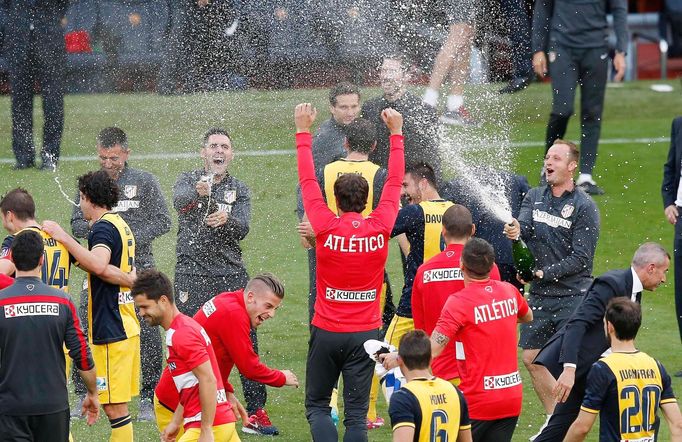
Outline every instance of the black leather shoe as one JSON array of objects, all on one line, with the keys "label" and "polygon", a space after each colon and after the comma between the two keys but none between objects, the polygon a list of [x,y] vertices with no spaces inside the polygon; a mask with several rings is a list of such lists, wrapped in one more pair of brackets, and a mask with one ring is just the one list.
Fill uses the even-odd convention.
[{"label": "black leather shoe", "polygon": [[678,371],[674,374],[674,377],[678,377],[678,378],[682,377],[682,370]]},{"label": "black leather shoe", "polygon": [[13,170],[22,170],[31,168],[35,167],[35,164],[33,163],[24,163],[16,162],[12,167]]},{"label": "black leather shoe", "polygon": [[516,77],[511,80],[506,86],[499,90],[499,94],[509,94],[518,92],[524,89],[529,85],[531,81],[530,77]]},{"label": "black leather shoe", "polygon": [[55,162],[49,161],[43,161],[43,162],[39,168],[39,170],[44,171],[49,171],[51,172],[56,171],[57,164]]}]

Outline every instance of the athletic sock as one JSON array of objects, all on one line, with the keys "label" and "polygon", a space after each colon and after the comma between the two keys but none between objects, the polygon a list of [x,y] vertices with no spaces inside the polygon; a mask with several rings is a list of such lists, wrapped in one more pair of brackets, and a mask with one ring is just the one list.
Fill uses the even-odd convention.
[{"label": "athletic sock", "polygon": [[423,102],[433,107],[436,107],[438,103],[439,96],[439,92],[436,90],[431,88],[427,88],[424,93],[423,98]]},{"label": "athletic sock", "polygon": [[587,174],[581,173],[580,174],[576,182],[577,186],[578,185],[582,184],[586,182],[593,184],[596,184],[593,179],[591,174]]},{"label": "athletic sock", "polygon": [[447,109],[450,111],[456,111],[462,106],[464,101],[462,95],[449,95],[447,98]]},{"label": "athletic sock", "polygon": [[337,410],[338,412],[338,388],[334,388],[331,395],[330,404],[329,404],[331,408]]},{"label": "athletic sock", "polygon": [[133,442],[133,430],[132,421],[130,415],[126,415],[126,416],[114,419],[109,420],[112,431],[110,437],[109,442]]}]

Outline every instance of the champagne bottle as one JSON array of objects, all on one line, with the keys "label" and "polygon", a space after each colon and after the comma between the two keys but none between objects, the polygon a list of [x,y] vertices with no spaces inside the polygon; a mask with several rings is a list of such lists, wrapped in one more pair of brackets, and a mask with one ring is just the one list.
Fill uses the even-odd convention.
[{"label": "champagne bottle", "polygon": [[520,237],[512,241],[512,253],[514,264],[519,275],[524,281],[529,282],[534,279],[534,274],[535,260],[528,247]]}]

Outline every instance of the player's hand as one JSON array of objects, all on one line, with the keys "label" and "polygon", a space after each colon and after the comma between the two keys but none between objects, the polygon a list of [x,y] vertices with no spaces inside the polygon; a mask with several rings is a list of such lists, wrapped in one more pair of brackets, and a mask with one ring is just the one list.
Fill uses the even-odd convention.
[{"label": "player's hand", "polygon": [[249,417],[243,405],[239,401],[235,395],[231,392],[226,392],[228,401],[231,405],[233,411],[242,421],[246,425],[249,421]]},{"label": "player's hand", "polygon": [[197,0],[196,2],[198,7],[202,8],[206,7],[209,3],[209,0]]},{"label": "player's hand", "polygon": [[385,108],[381,113],[381,117],[384,122],[390,131],[391,135],[402,135],[403,116],[397,111],[391,108]]},{"label": "player's hand", "polygon": [[541,78],[545,77],[547,73],[547,57],[544,51],[539,51],[533,54],[532,63],[534,72]]},{"label": "player's hand", "polygon": [[304,132],[310,132],[310,129],[315,119],[317,114],[317,110],[309,103],[301,103],[296,106],[294,114],[297,133]]},{"label": "player's hand", "polygon": [[202,180],[197,182],[195,188],[197,192],[200,196],[205,197],[209,195],[211,187],[208,181],[207,181]]},{"label": "player's hand", "polygon": [[65,242],[69,236],[59,224],[54,221],[48,220],[44,220],[42,226],[42,230],[49,234],[52,238],[59,242]]},{"label": "player's hand", "polygon": [[161,435],[162,442],[175,442],[180,426],[172,420],[164,429]]},{"label": "player's hand", "polygon": [[626,63],[625,54],[621,52],[616,52],[614,56],[613,63],[614,69],[616,70],[616,74],[614,77],[614,81],[619,82],[623,79],[626,71]]},{"label": "player's hand", "polygon": [[389,353],[384,353],[379,355],[379,360],[382,364],[385,369],[388,370],[398,367],[399,365],[398,361],[399,357],[397,352],[393,352]]},{"label": "player's hand", "polygon": [[289,386],[293,386],[297,388],[299,387],[299,383],[297,378],[295,374],[292,371],[288,370],[282,370],[282,374],[283,372],[285,376],[285,385]]},{"label": "player's hand", "polygon": [[311,223],[307,221],[304,221],[299,223],[297,227],[297,231],[301,238],[303,246],[309,249],[314,247],[315,243],[315,233],[313,230]]},{"label": "player's hand", "polygon": [[217,211],[207,216],[206,220],[206,224],[210,227],[214,228],[219,227],[223,225],[227,222],[229,216],[226,212],[222,211]]},{"label": "player's hand", "polygon": [[675,204],[671,204],[665,208],[664,212],[668,222],[674,225],[676,224],[678,216],[679,216],[679,212]]},{"label": "player's hand", "polygon": [[507,237],[507,238],[511,240],[515,240],[519,238],[520,234],[520,225],[517,219],[512,219],[512,222],[509,224],[505,224],[503,232]]},{"label": "player's hand", "polygon": [[516,276],[517,282],[518,280],[521,284],[525,285],[529,284],[529,282],[522,279],[521,275],[517,273]]},{"label": "player's hand", "polygon": [[575,381],[575,368],[571,367],[564,367],[562,374],[559,377],[553,391],[554,396],[558,403],[562,403],[566,401],[574,385]]},{"label": "player's hand", "polygon": [[96,422],[99,417],[100,404],[98,398],[98,394],[91,394],[87,393],[83,401],[82,406],[81,415],[86,417],[87,425],[91,426]]}]

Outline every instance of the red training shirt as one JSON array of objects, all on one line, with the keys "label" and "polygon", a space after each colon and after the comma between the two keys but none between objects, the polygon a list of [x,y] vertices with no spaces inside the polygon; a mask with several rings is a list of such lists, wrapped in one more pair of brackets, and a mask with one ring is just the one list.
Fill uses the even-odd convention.
[{"label": "red training shirt", "polygon": [[468,403],[470,418],[478,420],[494,420],[520,415],[522,402],[522,385],[517,360],[517,319],[526,315],[528,311],[528,305],[525,299],[513,285],[500,281],[487,280],[468,284],[464,289],[452,295],[448,298],[434,330],[457,342],[458,369],[461,382],[460,387]]},{"label": "red training shirt", "polygon": [[[412,311],[415,329],[421,329],[430,335],[435,327],[448,297],[464,288],[464,284],[460,266],[463,244],[449,244],[444,250],[427,261],[418,268],[412,288]],[[433,375],[447,380],[455,379],[459,377],[455,355],[455,342],[451,339],[438,357],[432,360],[431,365]],[[490,278],[499,281],[501,277],[495,263],[490,273]]]},{"label": "red training shirt", "polygon": [[404,167],[403,135],[391,135],[388,174],[379,203],[366,219],[357,212],[349,212],[339,216],[328,208],[316,178],[311,147],[312,139],[310,132],[296,134],[299,182],[301,188],[304,208],[316,236],[316,256],[317,260],[316,283],[317,288],[315,310],[312,325],[330,332],[358,332],[377,329],[381,326],[380,295],[384,277],[384,269],[388,254],[388,242],[399,208],[399,200]]},{"label": "red training shirt", "polygon": [[179,400],[183,407],[184,429],[200,427],[202,414],[199,391],[199,382],[192,370],[209,360],[217,382],[216,397],[217,401],[216,412],[213,425],[216,426],[237,421],[227,398],[214,352],[209,337],[201,326],[191,318],[183,314],[179,314],[174,319],[166,333],[166,341],[168,352],[167,366],[179,395]]}]

